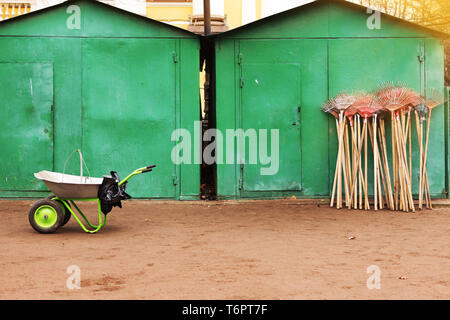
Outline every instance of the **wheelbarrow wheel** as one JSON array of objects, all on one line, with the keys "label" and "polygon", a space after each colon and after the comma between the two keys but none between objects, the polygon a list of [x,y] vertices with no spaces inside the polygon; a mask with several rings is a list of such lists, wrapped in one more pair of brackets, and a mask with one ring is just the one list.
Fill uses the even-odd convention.
[{"label": "wheelbarrow wheel", "polygon": [[29,220],[30,224],[37,232],[42,233],[54,233],[60,226],[64,219],[64,214],[60,204],[53,200],[48,199],[44,199],[36,202],[31,208],[29,212]]},{"label": "wheelbarrow wheel", "polygon": [[[53,201],[55,201],[61,206],[64,216],[63,222],[61,223],[61,227],[67,224],[71,217],[71,213],[70,212],[61,201],[55,200]],[[48,200],[52,200],[57,197],[53,195],[47,198]],[[67,203],[69,206],[70,208],[70,205],[67,201]]]}]

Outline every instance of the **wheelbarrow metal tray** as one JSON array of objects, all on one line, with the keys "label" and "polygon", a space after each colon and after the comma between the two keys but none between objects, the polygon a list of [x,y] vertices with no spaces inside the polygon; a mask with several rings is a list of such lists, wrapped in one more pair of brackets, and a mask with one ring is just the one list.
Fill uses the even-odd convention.
[{"label": "wheelbarrow metal tray", "polygon": [[102,184],[103,178],[98,178],[79,176],[48,171],[44,170],[34,174],[35,178],[42,180],[54,195],[60,198],[78,199],[85,198],[97,198],[99,186]]}]

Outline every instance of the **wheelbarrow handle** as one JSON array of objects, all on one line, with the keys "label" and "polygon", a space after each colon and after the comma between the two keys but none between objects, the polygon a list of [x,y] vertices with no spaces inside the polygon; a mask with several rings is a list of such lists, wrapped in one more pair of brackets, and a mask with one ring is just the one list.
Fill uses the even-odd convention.
[{"label": "wheelbarrow handle", "polygon": [[150,165],[148,166],[136,169],[134,172],[143,173],[145,173],[142,171],[149,169],[151,169],[157,166],[155,165]]},{"label": "wheelbarrow handle", "polygon": [[149,166],[137,169],[128,175],[126,178],[119,182],[119,186],[126,182],[129,179],[135,175],[152,171],[152,168],[156,167],[156,165],[151,165]]},{"label": "wheelbarrow handle", "polygon": [[155,165],[149,165],[151,166],[147,166],[144,170],[141,170],[141,173],[144,173],[152,171],[153,168],[157,166]]}]

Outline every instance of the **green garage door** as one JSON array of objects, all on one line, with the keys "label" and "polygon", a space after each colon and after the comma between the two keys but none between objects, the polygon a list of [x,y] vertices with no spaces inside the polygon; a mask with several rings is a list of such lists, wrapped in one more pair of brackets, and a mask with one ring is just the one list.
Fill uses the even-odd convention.
[{"label": "green garage door", "polygon": [[[416,39],[347,39],[343,40],[331,40],[329,61],[330,75],[330,97],[344,91],[351,92],[357,90],[365,90],[370,91],[377,88],[382,82],[390,81],[403,82],[413,89],[423,93],[425,84],[425,73],[423,41]],[[413,150],[413,192],[417,192],[419,163],[415,160],[419,159],[414,120],[412,126]],[[330,149],[332,153],[330,157],[330,168],[334,170],[336,152],[336,144],[335,129],[330,140]],[[444,176],[440,181],[430,181],[430,186],[433,190],[432,193],[441,193],[444,180]],[[390,128],[390,119],[387,119],[387,145],[389,154],[391,149]],[[372,170],[373,166],[369,158],[369,177],[373,176]],[[330,118],[330,125],[334,126],[334,120]],[[369,181],[369,193],[373,188]]]},{"label": "green garage door", "polygon": [[127,190],[133,197],[175,197],[175,187],[174,182],[175,166],[171,160],[171,152],[173,145],[170,141],[171,134],[176,125],[176,87],[175,78],[176,64],[173,58],[175,50],[175,40],[137,39],[84,39],[82,47],[83,56],[82,95],[83,99],[82,112],[82,147],[86,161],[91,174],[97,176],[108,174],[110,170],[116,170],[122,178],[136,168],[156,163],[157,168],[152,172],[132,179]]},{"label": "green garage door", "polygon": [[[255,130],[258,135],[258,149],[252,150],[258,158],[258,164],[249,163],[249,148],[247,142],[245,152],[246,160],[243,169],[243,191],[274,191],[301,190],[301,169],[300,106],[301,100],[300,65],[293,63],[243,63],[242,68],[241,98],[242,130]],[[261,163],[259,155],[261,145],[259,129],[267,130],[267,154],[271,156],[273,161],[278,157],[278,168],[271,167],[277,171],[270,174],[263,175],[260,169],[270,167],[270,165]],[[278,130],[279,140],[274,151],[279,151],[279,154],[270,154],[272,140],[271,129]]]},{"label": "green garage door", "polygon": [[45,185],[34,178],[33,173],[43,170],[53,170],[53,65],[49,63],[0,63],[0,116],[2,120],[2,127],[0,131],[0,157],[3,161],[0,165],[0,189],[4,191],[37,191],[46,190]]}]

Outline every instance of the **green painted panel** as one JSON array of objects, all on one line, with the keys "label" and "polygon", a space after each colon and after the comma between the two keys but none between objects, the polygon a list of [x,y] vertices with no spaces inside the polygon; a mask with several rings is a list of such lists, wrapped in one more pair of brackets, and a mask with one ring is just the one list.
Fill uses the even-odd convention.
[{"label": "green painted panel", "polygon": [[[340,1],[330,1],[329,8],[329,15],[330,37],[373,37],[428,37],[432,35],[432,32],[403,20],[397,19],[384,14],[377,15],[374,11],[368,11],[366,7],[358,6],[348,3],[340,3]],[[375,19],[379,19],[379,25],[375,25]]]},{"label": "green painted panel", "polygon": [[302,111],[301,115],[302,123],[302,150],[303,154],[302,161],[302,182],[303,196],[323,196],[328,194],[328,159],[329,155],[328,144],[328,117],[321,111],[320,107],[324,101],[328,98],[328,66],[327,41],[323,40],[302,40],[301,42],[302,90]]},{"label": "green painted panel", "polygon": [[78,1],[70,1],[62,3],[56,6],[37,11],[26,15],[0,22],[0,35],[26,36],[55,36],[78,37],[152,37],[163,38],[167,37],[186,38],[196,38],[197,36],[187,31],[138,15],[92,0],[82,0]]},{"label": "green painted panel", "polygon": [[[343,40],[329,40],[330,52],[329,51],[330,74],[330,96],[333,96],[342,91],[374,90],[384,81],[401,81],[405,82],[415,90],[421,90],[423,80],[421,75],[422,69],[419,58],[422,48],[422,41],[415,39],[347,39]],[[390,57],[387,59],[380,59],[380,57]],[[399,46],[403,50],[398,50]]]},{"label": "green painted panel", "polygon": [[19,190],[37,191],[46,190],[46,186],[33,177],[33,172],[53,168],[53,115],[52,111],[53,101],[53,67],[51,63],[0,63],[0,110],[3,121],[0,133],[0,157],[3,161],[0,167],[0,189],[8,191]]},{"label": "green painted panel", "polygon": [[[200,92],[199,83],[199,69],[200,60],[199,56],[200,44],[197,39],[180,39],[179,61],[180,65],[180,79],[179,83],[180,91],[180,127],[189,130],[192,134],[194,131],[194,121],[200,121],[200,97],[198,93]],[[200,187],[200,164],[181,164],[180,183],[181,190],[180,197],[196,196],[198,198]],[[201,150],[196,151],[201,153]],[[195,152],[194,148],[192,151]]]},{"label": "green painted panel", "polygon": [[[82,96],[87,87],[82,90],[81,82],[82,72],[85,79],[89,76],[82,71],[81,38],[0,37],[0,62],[11,62],[24,63],[46,61],[54,65],[54,163],[43,168],[62,172],[67,158],[73,150],[82,148],[82,122],[86,114],[81,114]],[[170,121],[174,123],[177,116],[177,125],[192,130],[194,120],[198,120],[198,106],[199,102],[198,87],[199,53],[198,49],[199,43],[197,39],[186,39],[178,40],[168,39],[170,50],[167,57],[174,69],[172,75],[175,83],[175,65],[173,61],[172,52],[175,48],[174,42],[180,41],[180,48],[177,77],[184,80],[180,81],[166,100],[177,100],[178,116],[172,111]],[[182,178],[178,182],[179,189],[188,196],[198,196],[199,190],[199,165],[181,165]],[[146,61],[144,67],[150,70],[145,77],[154,80],[158,73],[152,73],[148,66],[151,62],[153,52],[158,52],[159,48],[166,40],[156,40],[154,47],[140,54],[134,50],[129,55],[133,61],[122,62],[127,55],[123,42],[119,42],[117,51],[122,65],[133,64],[135,59]],[[89,84],[95,91],[99,84],[108,82],[111,86],[110,91],[119,88],[120,80],[116,85],[113,81],[109,82],[110,72],[95,75],[95,85]],[[116,49],[113,45],[108,47],[108,52],[104,55],[113,73],[117,67],[112,61]],[[79,174],[79,163],[73,158],[67,163],[66,173]],[[26,191],[2,191],[0,197],[24,196]],[[164,141],[168,144],[172,144],[169,131],[164,133],[164,137],[159,136],[158,141]],[[173,185],[172,179],[175,169],[164,177],[166,185]],[[156,174],[156,170],[150,173],[135,178],[137,179],[149,179],[152,174]],[[148,101],[159,94],[148,90]],[[20,166],[27,166],[26,160],[14,159]],[[105,170],[99,170],[98,175],[108,174],[109,166]],[[97,56],[100,65],[104,60],[100,52]],[[128,164],[120,174],[127,174],[129,169]],[[131,86],[136,83],[125,76]],[[158,86],[163,84],[158,82],[154,90],[158,91]],[[141,41],[153,41],[150,39],[135,39]],[[155,64],[160,64],[160,60],[156,57]],[[161,104],[163,114],[167,109]],[[101,148],[102,143],[97,143],[97,148]],[[155,196],[164,196],[163,192],[159,193]],[[170,161],[170,155],[163,160]],[[28,196],[36,196],[31,191]],[[120,72],[125,72],[121,66]],[[128,90],[125,85],[122,90]],[[134,95],[134,90],[128,92]],[[159,152],[152,149],[156,155]],[[140,96],[139,101],[145,100]],[[92,176],[94,170],[90,168]],[[141,81],[147,83],[147,80]],[[140,112],[139,108],[136,113]]]},{"label": "green painted panel", "polygon": [[[301,150],[303,155],[302,160],[302,192],[290,192],[300,197],[318,197],[329,195],[334,171],[336,152],[336,132],[334,120],[320,110],[321,103],[327,99],[328,95],[332,96],[342,91],[364,90],[372,90],[384,81],[404,81],[418,91],[425,92],[425,88],[436,87],[442,80],[442,51],[439,47],[439,40],[403,39],[366,39],[296,40],[292,39],[266,40],[243,40],[236,42],[229,39],[221,39],[216,45],[217,73],[217,128],[223,131],[229,128],[238,128],[240,123],[244,123],[248,117],[240,114],[240,97],[235,95],[239,90],[240,75],[239,60],[244,64],[258,64],[299,63],[301,67],[301,97],[302,101],[301,124]],[[442,175],[445,165],[442,155],[445,149],[442,144],[444,125],[440,123],[443,119],[436,108],[433,118],[432,134],[434,139],[429,146],[436,145],[432,162],[437,166],[429,167],[430,185],[434,196],[441,196],[445,187],[445,179]],[[285,192],[244,191],[235,194],[233,189],[239,187],[240,166],[235,166],[237,172],[236,176],[230,165],[218,165],[218,197],[277,197],[289,195]],[[415,124],[413,120],[413,158],[417,159],[418,150],[416,140]],[[414,181],[418,176],[418,162],[414,159],[413,166]],[[421,63],[419,57],[425,53],[427,63]],[[388,149],[390,148],[390,130],[387,129]],[[244,88],[248,82],[243,72]],[[373,166],[369,162],[369,176]],[[281,78],[272,72],[274,79]],[[382,60],[378,57],[390,57]],[[254,113],[251,117],[260,117]],[[417,182],[413,181],[416,189]],[[329,78],[327,71],[329,64]],[[229,72],[233,68],[235,72]]]},{"label": "green painted panel", "polygon": [[446,186],[447,198],[450,198],[450,193],[448,192],[450,184],[450,158],[449,154],[450,146],[450,132],[449,128],[450,118],[450,87],[445,87],[445,97],[446,99],[444,116],[445,115],[445,153],[446,175]]},{"label": "green painted panel", "polygon": [[[215,42],[216,66],[216,127],[223,133],[228,129],[235,129],[237,125],[236,97],[239,96],[238,78],[239,70],[237,67],[237,63],[235,49],[235,40],[229,39],[221,39]],[[237,197],[238,192],[238,178],[235,164],[229,164],[225,163],[217,163],[217,193],[220,197],[229,198]]]},{"label": "green painted panel", "polygon": [[[38,38],[5,37],[0,39],[0,62],[12,61],[24,63],[46,61],[53,64],[54,76],[54,170],[62,172],[65,161],[72,151],[81,147],[81,58],[80,49],[81,51],[80,39]],[[70,161],[67,165],[66,170],[69,173],[77,173],[79,170],[79,165]]]},{"label": "green painted panel", "polygon": [[[288,169],[293,175],[299,169],[301,173],[301,190],[279,191],[265,191],[254,185],[254,189],[259,191],[239,190],[241,169],[239,165],[219,164],[217,168],[218,194],[220,198],[226,198],[238,196],[256,198],[260,197],[271,198],[290,196],[294,194],[299,197],[318,197],[327,195],[329,182],[328,167],[328,144],[323,142],[328,140],[328,118],[320,110],[320,104],[328,98],[327,75],[327,41],[319,40],[242,40],[238,42],[227,39],[221,39],[216,45],[216,56],[217,128],[223,133],[228,129],[244,128],[254,126],[245,124],[260,119],[270,123],[272,115],[265,116],[259,110],[259,104],[255,104],[252,111],[241,115],[240,88],[240,68],[238,62],[242,61],[243,69],[244,90],[249,85],[257,87],[253,79],[249,81],[245,71],[247,65],[255,65],[255,73],[272,82],[278,81],[275,91],[290,91],[283,94],[275,92],[261,94],[260,90],[256,90],[250,99],[260,99],[262,104],[270,102],[278,108],[279,101],[288,101],[296,98],[297,93],[300,97],[292,111],[298,112],[297,106],[302,106],[300,115],[280,111],[275,117],[280,120],[277,124],[268,123],[267,127],[278,128],[280,123],[289,123],[290,118],[297,117],[301,118],[300,133],[300,141],[294,150],[309,157],[302,156],[296,165]],[[279,66],[284,64],[297,66],[299,72],[287,72],[288,80],[298,74],[299,90],[292,90],[290,82],[285,80],[279,73],[278,68],[264,67],[269,65]],[[284,141],[280,146],[280,162],[291,157]],[[251,174],[256,185],[260,176],[256,171],[255,175]],[[284,89],[277,87],[281,84],[288,86]],[[256,65],[262,65],[264,70],[259,70]],[[245,176],[242,182],[245,189]]]},{"label": "green painted panel", "polygon": [[[447,191],[445,178],[443,173],[446,166],[445,143],[445,129],[448,124],[445,118],[445,107],[442,105],[437,107],[432,111],[431,130],[428,148],[427,169],[427,173],[429,178],[430,188],[430,192],[438,194],[443,193]],[[432,90],[439,90],[445,97],[444,86],[444,49],[442,41],[438,39],[426,39],[425,46],[426,57],[425,61],[426,67],[426,89],[428,94]]]},{"label": "green painted panel", "polygon": [[[81,71],[80,39],[42,38],[10,37],[0,37],[0,62],[33,63],[40,63],[44,61],[53,64],[54,98],[53,139],[54,147],[53,162],[41,169],[53,170],[62,172],[65,161],[72,151],[81,147]],[[66,168],[66,173],[78,173],[80,165],[75,162],[69,161]],[[12,191],[10,192],[0,192],[0,197],[25,196],[25,191]],[[28,167],[27,159],[13,159],[18,166]],[[35,193],[29,193],[28,196],[35,196]],[[44,189],[44,184],[40,183]]]},{"label": "green painted panel", "polygon": [[83,141],[82,146],[86,162],[92,175],[97,176],[108,174],[110,170],[116,170],[122,177],[136,168],[152,164],[158,165],[152,172],[132,179],[127,190],[133,197],[175,197],[175,187],[173,183],[175,167],[171,160],[171,150],[175,143],[170,141],[171,133],[176,127],[175,63],[172,56],[175,51],[175,40],[115,39],[85,39],[83,43]]},{"label": "green painted panel", "polygon": [[[301,144],[300,131],[301,123],[300,118],[301,90],[300,77],[300,64],[276,63],[242,63],[242,70],[242,128],[245,133],[253,134],[258,142],[258,146],[252,144],[250,137],[245,139],[245,163],[243,167],[243,190],[248,191],[268,191],[301,190]],[[272,156],[272,164],[262,164],[261,153],[261,146],[266,142],[266,147],[263,154]],[[279,134],[279,140],[273,142],[273,129]],[[266,132],[265,136],[261,135],[262,129]],[[272,150],[272,143],[277,147]],[[265,170],[270,172],[263,174]],[[252,156],[256,158],[251,160]]]}]

